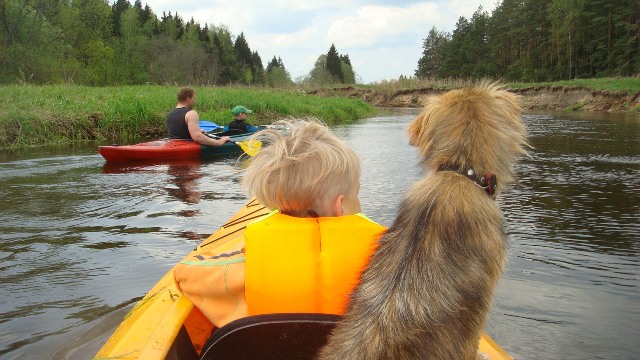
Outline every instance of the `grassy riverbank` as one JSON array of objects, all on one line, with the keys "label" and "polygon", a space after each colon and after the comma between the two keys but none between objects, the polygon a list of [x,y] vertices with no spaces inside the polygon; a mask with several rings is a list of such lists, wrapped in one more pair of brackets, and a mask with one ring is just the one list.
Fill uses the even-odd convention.
[{"label": "grassy riverbank", "polygon": [[[614,112],[625,112],[636,113],[640,112],[640,77],[621,78],[575,79],[576,80],[539,83],[502,83],[506,88],[521,95],[521,104],[525,110],[579,111]],[[317,94],[338,95],[354,98],[361,98],[376,106],[387,107],[421,107],[430,96],[453,89],[473,85],[476,81],[461,79],[427,80],[411,78],[405,78],[394,81],[387,81],[375,84],[337,87],[327,90],[313,90]],[[484,81],[493,81],[489,79]]]},{"label": "grassy riverbank", "polygon": [[[540,88],[554,88],[558,87],[575,88],[582,88],[597,91],[606,91],[634,95],[640,93],[640,77],[628,77],[624,78],[605,78],[577,79],[561,81],[536,83],[507,83],[494,79],[486,79],[486,81],[496,81],[499,83],[504,84],[506,88],[511,89]],[[473,85],[475,82],[469,79],[426,79],[404,78],[399,80],[384,81],[370,85],[362,85],[362,87],[374,90],[380,93],[387,94],[392,94],[399,91],[429,88],[444,90],[448,90]]]},{"label": "grassy riverbank", "polygon": [[[168,110],[175,106],[178,86],[89,87],[79,86],[29,86],[0,86],[0,101],[5,105],[0,110],[0,148],[86,140],[123,140],[140,137],[161,137],[166,134],[165,117]],[[265,124],[290,116],[298,117],[315,116],[329,124],[349,123],[376,113],[372,106],[363,101],[338,97],[318,97],[291,90],[240,88],[195,88],[197,93],[195,109],[202,119],[225,125],[232,119],[231,109],[236,105],[241,104],[255,111],[248,120],[254,125]]]},{"label": "grassy riverbank", "polygon": [[630,77],[628,78],[605,78],[583,79],[578,79],[562,81],[539,83],[511,83],[507,84],[508,88],[515,89],[547,87],[558,87],[579,88],[583,88],[595,91],[606,91],[618,93],[624,93],[628,95],[634,95],[640,93],[640,78],[636,77]]},{"label": "grassy riverbank", "polygon": [[[0,100],[5,106],[0,109],[0,148],[88,140],[111,141],[121,142],[140,137],[161,137],[166,134],[165,113],[175,105],[178,86],[150,86],[104,87],[11,85],[0,87]],[[255,111],[248,121],[253,124],[267,124],[288,116],[300,117],[315,116],[329,124],[348,123],[377,113],[372,105],[394,107],[419,107],[423,99],[434,93],[474,84],[471,80],[456,79],[438,80],[419,80],[412,77],[369,85],[341,86],[306,91],[293,89],[233,88],[196,88],[197,96],[196,109],[202,119],[225,125],[233,118],[229,110],[239,103]],[[505,86],[516,91],[527,91],[523,105],[538,109],[613,111],[640,112],[640,77],[630,78],[581,79],[544,83],[512,83]],[[576,95],[577,99],[566,99],[555,104],[552,100],[567,98],[567,94]],[[587,94],[595,99],[589,100]]]}]

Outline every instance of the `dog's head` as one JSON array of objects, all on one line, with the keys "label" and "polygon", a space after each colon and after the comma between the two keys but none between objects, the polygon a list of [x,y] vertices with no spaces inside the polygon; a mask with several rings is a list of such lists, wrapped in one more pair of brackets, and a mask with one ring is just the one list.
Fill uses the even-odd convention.
[{"label": "dog's head", "polygon": [[485,83],[477,86],[458,89],[430,98],[422,111],[411,123],[408,128],[409,143],[418,148],[422,157],[421,161],[427,170],[434,171],[444,165],[471,166],[478,174],[495,173],[498,180],[498,190],[504,190],[505,186],[513,181],[513,165],[518,155],[527,153],[524,147],[528,146],[525,127],[521,117],[521,109],[518,103],[517,96],[493,84]]}]

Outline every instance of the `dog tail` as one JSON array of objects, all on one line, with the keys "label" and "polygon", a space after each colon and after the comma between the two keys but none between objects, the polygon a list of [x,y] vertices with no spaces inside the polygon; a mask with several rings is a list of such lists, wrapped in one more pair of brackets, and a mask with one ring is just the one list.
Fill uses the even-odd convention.
[{"label": "dog tail", "polygon": [[327,346],[322,350],[320,359],[354,359],[424,358],[435,359],[468,358],[477,352],[477,340],[491,305],[493,290],[505,262],[505,239],[499,207],[487,194],[466,178],[456,173],[448,172],[426,178],[413,185],[402,202],[395,222],[382,237],[367,269],[363,272],[359,286],[353,293],[344,319],[335,330]]}]

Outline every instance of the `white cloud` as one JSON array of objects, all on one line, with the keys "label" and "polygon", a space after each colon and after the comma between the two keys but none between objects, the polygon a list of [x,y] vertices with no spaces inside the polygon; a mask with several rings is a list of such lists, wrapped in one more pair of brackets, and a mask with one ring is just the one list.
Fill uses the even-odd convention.
[{"label": "white cloud", "polygon": [[342,7],[346,5],[344,0],[334,0],[312,1],[288,0],[278,0],[269,2],[271,8],[276,7],[280,9],[287,9],[291,11],[295,12],[302,11],[300,12],[318,11],[326,9],[332,9]]},{"label": "white cloud", "polygon": [[478,0],[474,1],[462,0],[452,0],[448,2],[449,6],[450,13],[454,14],[458,14],[455,20],[461,16],[465,16],[466,18],[470,18],[474,12],[478,10],[479,6],[482,6],[484,11],[491,12],[495,7],[496,0]]},{"label": "white cloud", "polygon": [[327,39],[340,39],[340,44],[348,48],[371,47],[382,39],[398,37],[398,35],[413,34],[417,32],[417,26],[427,22],[433,22],[437,15],[437,5],[433,3],[421,3],[406,7],[388,6],[365,6],[357,10],[357,15],[335,20],[327,32]]}]

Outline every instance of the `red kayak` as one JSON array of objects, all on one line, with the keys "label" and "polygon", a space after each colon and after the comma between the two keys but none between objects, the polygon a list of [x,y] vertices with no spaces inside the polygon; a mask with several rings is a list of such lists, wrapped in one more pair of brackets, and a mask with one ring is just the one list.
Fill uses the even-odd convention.
[{"label": "red kayak", "polygon": [[141,160],[166,160],[179,159],[200,158],[212,156],[238,153],[242,153],[243,149],[236,143],[247,139],[251,134],[232,135],[231,138],[235,143],[227,143],[221,146],[211,146],[201,145],[191,140],[173,139],[165,139],[130,145],[126,145],[120,146],[116,145],[99,147],[99,152],[108,162],[119,162]]}]

